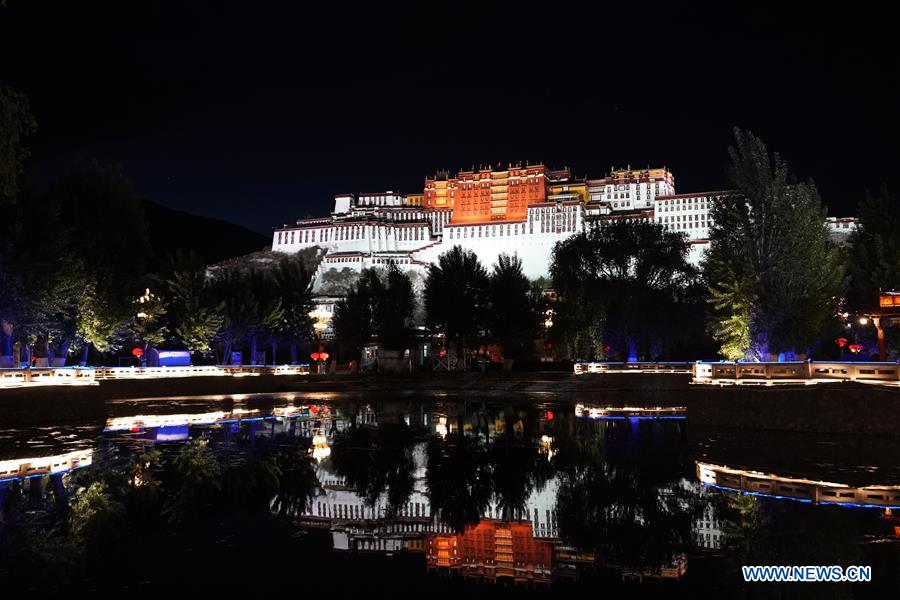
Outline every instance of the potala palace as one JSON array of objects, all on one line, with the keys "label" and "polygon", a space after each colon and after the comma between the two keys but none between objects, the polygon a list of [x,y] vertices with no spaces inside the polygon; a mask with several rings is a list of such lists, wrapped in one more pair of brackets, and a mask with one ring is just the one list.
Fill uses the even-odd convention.
[{"label": "potala palace", "polygon": [[[689,260],[697,265],[709,244],[710,206],[718,192],[675,194],[675,176],[666,168],[612,170],[601,179],[574,178],[569,168],[553,170],[541,164],[516,164],[503,168],[492,166],[458,172],[454,177],[445,171],[425,179],[423,193],[403,194],[392,192],[335,195],[334,211],[326,217],[301,220],[274,230],[272,250],[289,253],[316,246],[326,251],[316,276],[330,269],[361,269],[394,263],[401,269],[423,272],[441,254],[457,244],[474,252],[488,269],[501,253],[517,254],[529,279],[547,276],[553,247],[558,242],[599,222],[622,219],[641,219],[662,224],[668,230],[683,232],[689,243]],[[837,234],[854,229],[855,219],[830,219],[828,225]]]}]

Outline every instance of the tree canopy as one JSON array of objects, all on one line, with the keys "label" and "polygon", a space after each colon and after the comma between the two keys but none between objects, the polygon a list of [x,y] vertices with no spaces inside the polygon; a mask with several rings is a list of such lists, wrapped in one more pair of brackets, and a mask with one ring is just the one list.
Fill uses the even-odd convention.
[{"label": "tree canopy", "polygon": [[867,194],[864,201],[860,203],[858,216],[859,220],[858,228],[852,237],[849,255],[849,275],[850,279],[847,295],[847,301],[850,308],[856,311],[863,311],[877,306],[878,292],[900,289],[900,206],[896,197],[885,185],[877,194]]},{"label": "tree canopy", "polygon": [[680,322],[676,312],[682,308],[684,292],[696,277],[696,272],[687,261],[687,242],[682,234],[666,230],[662,225],[644,220],[618,220],[589,228],[556,245],[550,268],[554,289],[558,297],[553,318],[554,337],[571,348],[577,357],[586,358],[597,355],[622,359],[657,358],[673,345]]},{"label": "tree canopy", "polygon": [[445,335],[448,343],[461,355],[465,347],[478,339],[486,328],[488,301],[489,280],[487,272],[478,259],[475,253],[460,246],[455,246],[439,256],[437,263],[429,266],[424,291],[424,299],[426,314],[426,322],[431,329]]},{"label": "tree canopy", "polygon": [[334,321],[335,333],[344,352],[355,358],[359,356],[363,347],[371,341],[373,335],[377,337],[379,347],[388,350],[401,351],[408,348],[412,340],[413,317],[416,309],[416,301],[410,276],[399,270],[396,265],[390,264],[386,270],[364,269],[359,276],[356,283],[351,286],[345,297],[335,308]]},{"label": "tree canopy", "polygon": [[751,133],[735,129],[735,145],[729,151],[731,158],[729,177],[733,190],[715,199],[711,210],[710,247],[703,265],[715,316],[711,326],[713,335],[721,344],[721,351],[728,358],[753,357],[767,359],[770,354],[795,351],[805,352],[813,346],[829,320],[833,318],[840,300],[843,268],[839,250],[830,242],[824,222],[826,213],[815,187],[811,182],[801,183],[791,174],[785,161],[776,153],[770,153],[762,141]]},{"label": "tree canopy", "polygon": [[30,155],[24,140],[37,129],[37,124],[31,112],[28,98],[22,93],[9,87],[0,87],[0,207],[16,199],[19,188],[19,179],[21,175],[24,161]]},{"label": "tree canopy", "polygon": [[537,335],[538,321],[537,307],[534,302],[531,293],[531,283],[522,271],[522,261],[515,255],[501,254],[493,267],[489,280],[489,297],[490,307],[488,320],[491,336],[500,344],[505,358],[514,359],[527,357],[530,353],[530,346]]}]

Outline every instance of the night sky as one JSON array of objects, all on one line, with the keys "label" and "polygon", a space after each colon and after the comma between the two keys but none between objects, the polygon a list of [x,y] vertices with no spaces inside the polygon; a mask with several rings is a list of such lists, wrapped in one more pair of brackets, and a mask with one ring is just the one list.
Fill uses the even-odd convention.
[{"label": "night sky", "polygon": [[329,212],[335,192],[421,191],[425,174],[492,163],[529,160],[572,167],[577,175],[603,176],[611,167],[669,166],[680,193],[722,188],[732,126],[751,129],[782,154],[801,178],[813,178],[833,216],[851,214],[864,193],[885,183],[900,190],[900,121],[897,117],[900,57],[892,21],[882,14],[832,14],[820,3],[818,13],[785,13],[784,3],[725,13],[678,6],[662,10],[638,3],[618,3],[624,8],[585,8],[559,1],[542,4],[424,3],[418,7],[373,3],[328,2],[317,8],[294,2],[292,8],[249,1],[226,6],[218,2],[45,2],[38,0],[7,0],[0,12],[0,82],[28,93],[40,130],[31,140],[31,170],[48,179],[81,157],[121,164],[141,195],[171,207],[237,222],[262,232],[301,217]]}]

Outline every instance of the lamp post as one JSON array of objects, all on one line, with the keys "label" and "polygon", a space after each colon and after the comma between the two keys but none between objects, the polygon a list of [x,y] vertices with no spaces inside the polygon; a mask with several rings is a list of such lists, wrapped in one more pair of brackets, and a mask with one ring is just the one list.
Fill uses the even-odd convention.
[{"label": "lamp post", "polygon": [[859,324],[865,326],[871,320],[876,329],[879,357],[879,362],[885,362],[887,359],[887,354],[885,334],[882,325],[882,315],[869,315],[860,317]]}]

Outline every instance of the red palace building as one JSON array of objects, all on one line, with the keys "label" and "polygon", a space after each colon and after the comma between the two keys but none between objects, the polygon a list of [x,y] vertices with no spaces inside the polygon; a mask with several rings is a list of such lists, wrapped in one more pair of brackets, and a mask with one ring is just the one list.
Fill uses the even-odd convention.
[{"label": "red palace building", "polygon": [[502,220],[524,220],[527,216],[528,204],[546,202],[549,183],[570,174],[568,170],[556,171],[548,170],[543,164],[525,165],[518,164],[503,168],[490,166],[459,172],[452,179],[446,171],[425,180],[423,205],[427,208],[449,207],[453,209],[452,223],[481,223]]}]

